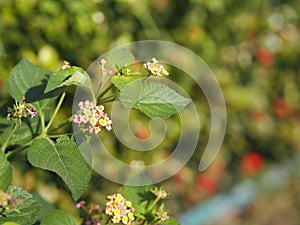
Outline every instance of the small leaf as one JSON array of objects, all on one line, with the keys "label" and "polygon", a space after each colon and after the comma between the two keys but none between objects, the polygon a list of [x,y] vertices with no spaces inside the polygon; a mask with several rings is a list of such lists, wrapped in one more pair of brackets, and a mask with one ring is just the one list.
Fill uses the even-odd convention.
[{"label": "small leaf", "polygon": [[57,97],[61,92],[61,90],[57,90],[57,91],[44,94],[44,90],[46,86],[47,81],[51,72],[35,65],[29,62],[26,57],[22,57],[24,58],[15,66],[10,75],[7,81],[7,88],[10,95],[17,101],[21,100],[22,96],[26,96],[26,102],[36,103],[33,105],[36,106],[37,110],[40,111],[47,105],[54,100],[54,97]]},{"label": "small leaf", "polygon": [[0,150],[0,184],[0,190],[2,190],[6,191],[11,182],[12,178],[12,168],[9,162],[6,158],[3,152]]},{"label": "small leaf", "polygon": [[107,64],[112,67],[117,71],[125,67],[128,67],[134,64],[135,60],[133,55],[128,49],[124,48],[117,48],[112,50],[108,53],[107,60]]},{"label": "small leaf", "polygon": [[78,225],[78,224],[75,218],[68,214],[63,211],[59,210],[54,210],[49,213],[49,214],[45,216],[43,220],[42,220],[40,225]]},{"label": "small leaf", "polygon": [[91,176],[91,169],[82,156],[74,140],[70,139],[66,136],[62,136],[56,143],[49,139],[44,138],[35,140],[30,147],[28,151],[28,159],[30,163],[34,166],[44,169],[52,171],[56,173],[61,177],[71,190],[72,196],[74,200],[77,200],[85,189],[89,180]]},{"label": "small leaf", "polygon": [[180,225],[180,224],[175,218],[171,217],[169,217],[169,219],[162,221],[157,222],[157,224],[170,225]]},{"label": "small leaf", "polygon": [[143,78],[140,76],[112,76],[111,78],[111,82],[120,90],[127,86],[130,83],[137,80]]},{"label": "small leaf", "polygon": [[91,87],[91,81],[89,76],[82,68],[74,66],[70,67],[72,68],[62,69],[53,73],[49,78],[47,85],[44,92],[47,93],[53,90],[64,86],[79,85],[85,85],[89,87]]},{"label": "small leaf", "polygon": [[166,118],[179,111],[185,107],[186,105],[190,103],[191,99],[182,96],[172,89],[165,85],[160,83],[148,81],[141,79],[130,83],[121,89],[119,99],[122,103],[125,108],[133,108],[137,109],[141,111],[151,118]]},{"label": "small leaf", "polygon": [[39,215],[40,209],[40,205],[33,197],[33,196],[24,190],[18,187],[13,186],[9,188],[8,193],[12,193],[11,194],[13,200],[19,199],[22,203],[17,205],[15,209],[16,210],[12,210],[5,214],[7,216],[5,217],[0,217],[0,224],[4,223],[5,222],[13,222],[17,223],[21,225],[25,225],[34,224],[37,220]]}]

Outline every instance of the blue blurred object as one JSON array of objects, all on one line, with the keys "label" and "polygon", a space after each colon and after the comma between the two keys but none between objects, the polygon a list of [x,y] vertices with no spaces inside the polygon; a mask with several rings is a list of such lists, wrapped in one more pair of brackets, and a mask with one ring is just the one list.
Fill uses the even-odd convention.
[{"label": "blue blurred object", "polygon": [[276,188],[281,186],[293,175],[298,173],[300,169],[300,158],[299,156],[282,164],[277,165],[273,166],[269,169],[260,177],[256,177],[245,181],[236,186],[230,193],[220,194],[208,201],[200,204],[179,218],[178,219],[181,225],[202,225],[211,223],[216,221],[224,216],[234,212],[240,212],[252,202],[255,198],[259,194],[264,191]]}]

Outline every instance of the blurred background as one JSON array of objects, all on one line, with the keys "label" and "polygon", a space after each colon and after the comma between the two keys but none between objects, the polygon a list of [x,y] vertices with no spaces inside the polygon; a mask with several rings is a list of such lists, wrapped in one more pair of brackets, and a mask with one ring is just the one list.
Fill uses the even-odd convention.
[{"label": "blurred background", "polygon": [[[201,100],[198,107],[201,124],[201,133],[199,148],[188,164],[174,176],[161,184],[171,193],[167,206],[172,214],[181,220],[183,224],[214,224],[297,225],[300,220],[300,171],[299,167],[300,139],[300,40],[300,0],[255,0],[251,1],[231,0],[141,0],[121,0],[117,1],[91,0],[70,1],[66,0],[0,0],[0,104],[9,99],[5,83],[13,67],[25,55],[31,62],[55,72],[61,67],[63,60],[86,69],[98,56],[119,45],[139,40],[154,39],[170,41],[181,45],[193,51],[206,62],[215,75],[222,89],[227,107],[227,129],[222,149],[213,164],[204,172],[198,173],[198,165],[210,133],[210,112],[204,97],[193,82],[174,68],[170,68],[172,76],[193,98]],[[74,215],[78,215],[75,205],[61,180],[51,173],[29,168],[25,157],[19,157],[15,163],[14,183],[35,194],[46,205],[45,211],[55,207],[63,209]],[[92,202],[103,202],[105,194],[115,192],[120,186],[109,181],[95,174],[82,198]],[[133,114],[134,125],[133,129],[137,137],[144,138],[149,136],[148,121],[139,114]],[[169,150],[174,144],[175,138],[170,134],[163,145],[160,155],[169,155]],[[120,146],[112,145],[124,161],[128,161]],[[67,106],[60,117],[70,112]],[[153,160],[157,157],[154,153],[150,153]],[[168,125],[173,126],[171,118]]]}]

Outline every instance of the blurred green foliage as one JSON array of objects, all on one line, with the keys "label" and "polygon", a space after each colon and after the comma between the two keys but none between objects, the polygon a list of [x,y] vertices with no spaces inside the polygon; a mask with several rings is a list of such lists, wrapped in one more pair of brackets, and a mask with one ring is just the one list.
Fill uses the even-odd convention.
[{"label": "blurred green foliage", "polygon": [[[0,94],[1,102],[8,98],[5,86],[5,82],[11,70],[24,54],[33,62],[48,69],[57,70],[62,64],[62,60],[70,61],[74,65],[86,68],[100,55],[115,46],[137,40],[152,39],[172,41],[190,49],[200,56],[210,67],[216,76],[222,88],[227,106],[228,119],[227,130],[220,158],[207,174],[215,178],[220,160],[228,173],[222,181],[218,181],[217,189],[222,190],[231,187],[232,183],[245,175],[240,169],[243,156],[251,151],[258,152],[267,164],[299,154],[300,144],[300,125],[299,121],[300,103],[300,91],[298,86],[300,79],[299,63],[300,55],[300,0],[288,0],[284,1],[270,0],[263,1],[259,0],[248,1],[236,0],[178,0],[174,1],[168,0],[115,0],[111,1],[97,0],[92,1],[42,0],[0,0]],[[199,107],[202,130],[199,150],[189,165],[192,170],[182,170],[178,179],[186,185],[175,185],[173,190],[178,199],[190,205],[203,199],[203,194],[192,196],[186,193],[202,192],[196,186],[194,192],[187,191],[190,187],[198,184],[196,169],[210,131],[210,112],[204,97],[190,79],[180,76],[180,72],[173,69],[174,79],[188,90],[193,99],[201,100]],[[96,186],[104,180],[98,177],[93,183]],[[90,198],[99,199],[98,194],[92,193]],[[174,210],[180,212],[181,208],[173,206]],[[101,185],[103,189],[113,184]],[[172,147],[172,137],[168,145]],[[39,177],[30,173],[29,176]],[[117,144],[116,151],[120,151]],[[97,189],[91,186],[90,190]]]}]

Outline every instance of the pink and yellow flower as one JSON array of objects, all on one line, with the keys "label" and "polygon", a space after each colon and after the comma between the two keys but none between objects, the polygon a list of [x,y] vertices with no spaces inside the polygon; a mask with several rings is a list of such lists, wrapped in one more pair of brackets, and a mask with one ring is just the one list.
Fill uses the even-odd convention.
[{"label": "pink and yellow flower", "polygon": [[169,72],[160,64],[158,62],[156,59],[157,58],[152,58],[152,63],[151,61],[147,62],[144,64],[144,68],[151,74],[155,76],[160,76],[169,75]]},{"label": "pink and yellow flower", "polygon": [[110,216],[112,217],[110,222],[117,223],[121,222],[126,225],[130,225],[135,218],[133,212],[134,214],[135,209],[132,207],[132,203],[124,198],[121,194],[115,194],[107,196],[108,201],[109,200],[106,204],[106,208],[105,213]]},{"label": "pink and yellow flower", "polygon": [[97,134],[101,131],[101,127],[105,127],[108,131],[111,130],[111,126],[112,122],[106,113],[104,113],[104,106],[102,105],[97,105],[93,103],[88,100],[84,101],[80,101],[78,105],[80,110],[73,117],[73,122],[77,124],[84,133],[89,132],[90,134],[94,133]]}]

